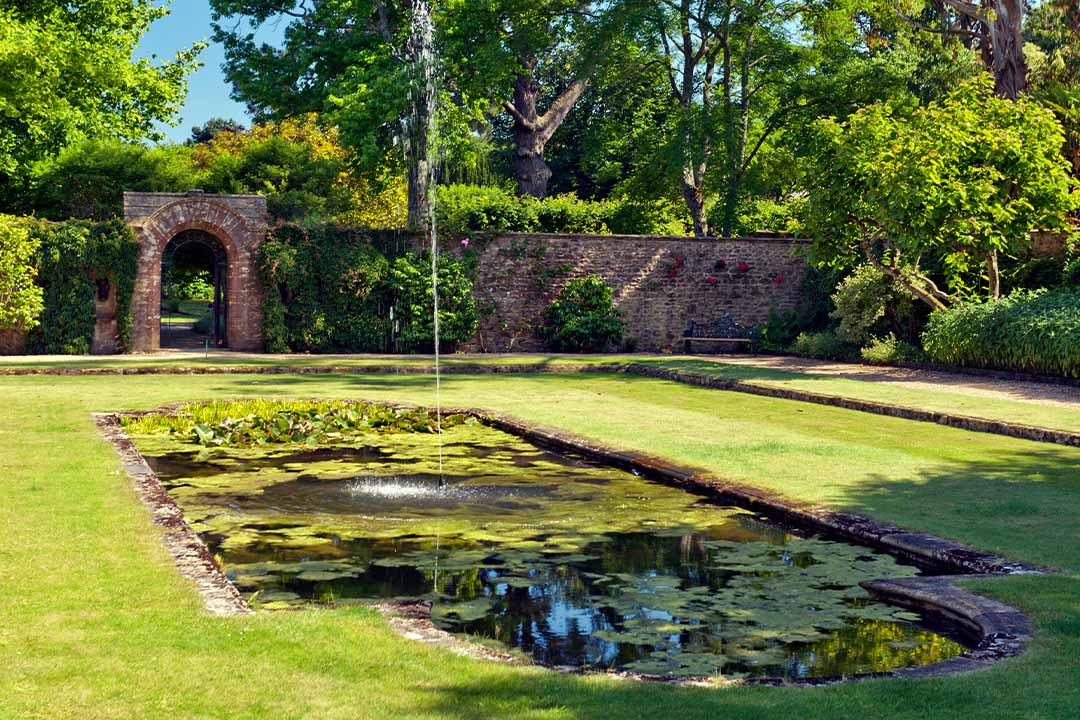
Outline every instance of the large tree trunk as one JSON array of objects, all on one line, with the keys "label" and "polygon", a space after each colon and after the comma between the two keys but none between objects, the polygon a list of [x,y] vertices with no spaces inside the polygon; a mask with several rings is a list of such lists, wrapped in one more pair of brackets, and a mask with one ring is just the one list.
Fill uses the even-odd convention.
[{"label": "large tree trunk", "polygon": [[552,174],[543,157],[546,145],[536,108],[539,88],[531,74],[519,74],[514,82],[513,102],[515,123],[514,128],[515,152],[515,173],[518,194],[542,198],[546,195],[548,183]]},{"label": "large tree trunk", "polygon": [[683,194],[686,205],[692,219],[694,235],[699,238],[708,237],[709,229],[708,221],[705,210],[705,203],[703,190],[700,184],[694,181],[692,172],[684,172],[683,187]]},{"label": "large tree trunk", "polygon": [[997,93],[1003,97],[1015,100],[1027,87],[1027,68],[1024,53],[1024,41],[1022,31],[1024,0],[998,0],[993,3],[995,16],[989,29],[992,52],[992,69]]},{"label": "large tree trunk", "polygon": [[552,173],[544,159],[545,146],[588,86],[588,81],[583,79],[573,81],[556,99],[546,113],[538,115],[536,104],[540,89],[531,72],[535,65],[535,60],[527,60],[522,63],[524,72],[519,73],[514,83],[513,100],[504,106],[514,119],[515,159],[515,173],[518,194],[542,198],[546,196],[548,183]]},{"label": "large tree trunk", "polygon": [[408,230],[427,233],[432,226],[432,192],[434,188],[434,134],[436,103],[436,73],[434,49],[434,32],[430,7],[425,0],[410,0],[411,26],[405,49],[405,55],[409,68],[409,85],[410,115],[408,119],[407,156],[408,211],[407,220]]}]

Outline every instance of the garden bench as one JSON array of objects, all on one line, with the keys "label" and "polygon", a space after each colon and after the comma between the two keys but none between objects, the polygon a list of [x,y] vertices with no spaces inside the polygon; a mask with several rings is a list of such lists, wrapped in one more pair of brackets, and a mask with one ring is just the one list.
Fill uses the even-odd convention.
[{"label": "garden bench", "polygon": [[751,353],[755,352],[756,340],[756,332],[741,325],[729,317],[724,316],[721,320],[701,325],[692,319],[683,334],[684,352],[690,355],[693,343],[708,343],[718,345],[733,345],[737,347],[743,344],[749,344]]}]

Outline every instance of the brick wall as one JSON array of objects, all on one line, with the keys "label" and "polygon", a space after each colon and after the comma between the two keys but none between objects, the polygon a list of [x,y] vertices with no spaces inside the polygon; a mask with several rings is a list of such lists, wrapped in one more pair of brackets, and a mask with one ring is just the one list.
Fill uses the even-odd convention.
[{"label": "brick wall", "polygon": [[225,292],[227,299],[226,337],[230,350],[262,351],[263,289],[256,270],[258,250],[266,235],[267,217],[265,197],[256,195],[212,195],[195,191],[187,193],[124,193],[125,219],[133,228],[141,248],[132,301],[132,351],[151,352],[159,350],[161,277],[162,254],[171,240],[184,230],[199,230],[209,233],[222,245],[226,254]]},{"label": "brick wall", "polygon": [[[544,350],[536,332],[545,309],[568,278],[597,273],[615,290],[615,301],[623,317],[626,341],[637,351],[660,351],[674,347],[690,320],[707,323],[728,316],[747,326],[766,321],[771,309],[790,310],[799,307],[805,263],[798,255],[802,244],[789,238],[770,236],[733,239],[701,239],[678,237],[509,234],[494,237],[470,239],[470,247],[477,252],[478,267],[475,291],[481,316],[479,338],[459,350],[496,352]],[[444,245],[446,251],[461,253],[463,249],[457,241]],[[740,263],[745,263],[748,269],[740,271]]]}]

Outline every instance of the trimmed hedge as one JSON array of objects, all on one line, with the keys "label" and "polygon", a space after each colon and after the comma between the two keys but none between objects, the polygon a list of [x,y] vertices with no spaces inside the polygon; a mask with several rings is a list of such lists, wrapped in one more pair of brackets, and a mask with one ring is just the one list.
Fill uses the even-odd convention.
[{"label": "trimmed hedge", "polygon": [[1080,290],[1072,289],[1052,290],[1017,290],[997,303],[967,303],[933,314],[922,337],[924,348],[932,361],[950,365],[1001,369],[1080,378]]},{"label": "trimmed hedge", "polygon": [[661,201],[636,202],[625,199],[586,200],[567,194],[540,199],[527,196],[519,197],[509,190],[497,187],[464,185],[439,186],[436,202],[437,226],[440,232],[452,235],[460,235],[470,232],[531,232],[577,234],[612,234],[687,235],[689,227],[681,204]]}]

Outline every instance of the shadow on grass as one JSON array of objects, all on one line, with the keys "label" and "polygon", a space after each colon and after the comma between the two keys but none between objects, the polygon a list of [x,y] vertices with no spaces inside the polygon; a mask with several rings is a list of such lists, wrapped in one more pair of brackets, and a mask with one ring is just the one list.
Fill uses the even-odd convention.
[{"label": "shadow on grass", "polygon": [[907,528],[950,537],[1015,559],[1075,570],[1080,569],[1080,534],[1075,517],[1080,503],[1080,453],[1070,449],[1024,442],[1025,450],[987,450],[977,459],[951,458],[947,464],[912,478],[896,478],[877,473],[839,491],[836,502],[852,510],[881,519],[895,520]]}]

